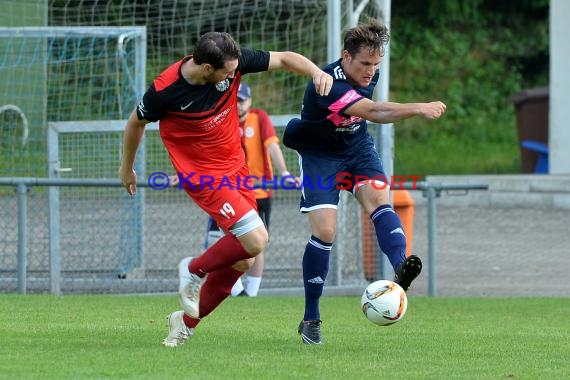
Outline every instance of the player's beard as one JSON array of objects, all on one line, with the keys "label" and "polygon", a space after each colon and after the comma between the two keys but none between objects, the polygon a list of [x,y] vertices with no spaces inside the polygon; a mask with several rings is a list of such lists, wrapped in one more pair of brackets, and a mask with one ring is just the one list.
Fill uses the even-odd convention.
[{"label": "player's beard", "polygon": [[208,83],[212,84],[216,84],[225,79],[226,79],[225,77],[220,79],[219,77],[218,79],[215,71],[204,76],[204,78],[207,82]]}]

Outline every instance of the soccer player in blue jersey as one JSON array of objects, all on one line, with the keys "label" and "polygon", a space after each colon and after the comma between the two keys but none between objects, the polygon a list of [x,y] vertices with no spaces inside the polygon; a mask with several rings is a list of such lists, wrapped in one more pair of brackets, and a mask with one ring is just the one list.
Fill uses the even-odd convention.
[{"label": "soccer player in blue jersey", "polygon": [[333,75],[333,86],[328,96],[318,96],[313,84],[309,83],[305,91],[300,119],[294,119],[289,122],[284,133],[284,145],[298,151],[301,173],[304,184],[310,183],[314,186],[303,185],[300,206],[301,212],[307,213],[312,234],[306,246],[303,258],[303,277],[305,292],[305,313],[298,330],[303,342],[307,344],[322,344],[319,303],[329,267],[329,258],[336,231],[337,208],[340,190],[351,191],[373,222],[380,247],[387,256],[395,272],[395,280],[405,291],[419,274],[422,266],[420,258],[414,255],[406,257],[406,238],[399,218],[391,205],[386,177],[372,138],[367,131],[367,120],[377,123],[389,123],[415,116],[431,119],[438,119],[446,110],[445,104],[439,101],[424,103],[403,103],[372,101],[373,91],[379,79],[379,69],[389,38],[388,29],[376,20],[370,20],[347,31],[344,36],[342,58],[328,65],[324,71]]}]

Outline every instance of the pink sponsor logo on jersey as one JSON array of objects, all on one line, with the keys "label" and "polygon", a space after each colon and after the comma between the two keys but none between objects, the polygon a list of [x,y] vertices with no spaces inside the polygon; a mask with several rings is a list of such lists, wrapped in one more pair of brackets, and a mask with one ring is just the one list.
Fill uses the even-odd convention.
[{"label": "pink sponsor logo on jersey", "polygon": [[328,108],[332,113],[327,117],[334,125],[339,126],[347,126],[353,124],[358,123],[363,120],[358,117],[350,116],[352,117],[344,117],[339,114],[342,109],[360,99],[364,97],[354,90],[351,90],[346,93],[339,99],[335,102],[331,104]]}]

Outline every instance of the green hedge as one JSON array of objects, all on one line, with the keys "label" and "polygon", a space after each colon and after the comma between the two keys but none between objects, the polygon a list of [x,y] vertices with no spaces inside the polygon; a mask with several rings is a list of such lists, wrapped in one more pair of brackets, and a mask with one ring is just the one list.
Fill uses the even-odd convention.
[{"label": "green hedge", "polygon": [[548,85],[549,40],[548,33],[548,0],[524,0],[504,2],[469,0],[461,2],[453,0],[425,1],[412,0],[392,3],[392,32],[390,78],[391,100],[403,102],[443,100],[449,108],[444,118],[433,122],[420,119],[409,119],[396,124],[396,142],[395,172],[402,174],[421,174],[520,173],[520,156],[516,129],[514,105],[508,99],[521,89]]}]

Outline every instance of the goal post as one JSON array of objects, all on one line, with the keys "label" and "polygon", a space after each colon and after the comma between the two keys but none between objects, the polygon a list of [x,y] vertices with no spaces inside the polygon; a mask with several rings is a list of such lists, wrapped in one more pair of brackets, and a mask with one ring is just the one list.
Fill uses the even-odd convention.
[{"label": "goal post", "polygon": [[[118,162],[116,155],[99,155],[92,147],[100,143],[95,135],[89,137],[91,146],[85,145],[73,150],[58,152],[59,145],[53,141],[53,129],[46,128],[47,124],[73,120],[99,120],[126,119],[138,102],[146,88],[146,28],[138,26],[113,27],[93,26],[60,27],[0,27],[0,79],[8,90],[0,95],[1,120],[7,120],[9,115],[11,123],[0,125],[0,138],[4,149],[0,153],[0,176],[64,178],[116,178]],[[60,196],[71,197],[82,189],[61,189],[51,186],[47,190],[51,289],[52,293],[59,293],[61,266],[59,255],[61,229]],[[124,207],[127,219],[135,221],[125,225],[121,238],[118,242],[118,250],[127,256],[122,265],[125,271],[141,266],[142,252],[142,236],[138,231],[142,230],[144,221],[144,189],[136,200],[130,203],[131,207]],[[136,170],[144,176],[144,144],[137,154]],[[76,169],[83,167],[84,172],[63,167],[60,160],[56,158],[60,153],[67,159],[67,163],[77,163]],[[15,126],[20,126],[21,132],[15,132]],[[85,171],[85,163],[92,167]]]},{"label": "goal post", "polygon": [[[7,157],[0,152],[0,175],[23,176],[49,176],[44,163],[45,141],[45,127],[50,121],[123,119],[128,116],[144,92],[147,83],[143,74],[146,69],[146,27],[0,27],[0,78],[5,89],[0,96],[0,107],[8,104],[17,107],[26,117],[28,124],[28,145],[14,147],[14,154]],[[4,141],[10,132],[7,127],[1,127],[0,135]]]}]

